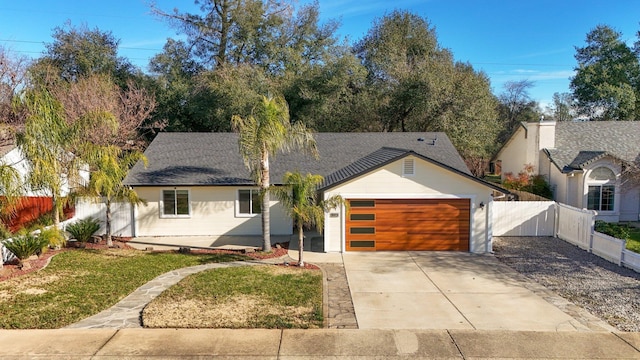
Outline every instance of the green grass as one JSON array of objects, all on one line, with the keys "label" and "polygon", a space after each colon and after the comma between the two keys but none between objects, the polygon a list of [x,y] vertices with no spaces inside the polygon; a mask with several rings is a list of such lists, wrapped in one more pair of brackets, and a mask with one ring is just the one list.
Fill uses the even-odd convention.
[{"label": "green grass", "polygon": [[626,248],[631,251],[638,253],[640,253],[640,228],[630,228],[629,231],[629,235],[627,238]]},{"label": "green grass", "polygon": [[[307,270],[296,268],[287,268],[268,265],[215,269],[192,275],[184,279],[180,283],[166,291],[145,308],[143,315],[143,324],[148,327],[271,328],[321,328],[323,323],[322,304],[322,273],[318,270]],[[176,309],[175,304],[181,304],[181,308]]]},{"label": "green grass", "polygon": [[490,174],[486,174],[483,180],[494,183],[501,184],[501,175]]},{"label": "green grass", "polygon": [[0,328],[9,329],[40,328],[60,328],[95,314],[113,305],[142,285],[163,273],[180,268],[212,262],[222,262],[248,259],[241,255],[219,254],[207,254],[151,253],[128,250],[84,250],[63,252],[54,257],[48,267],[40,271],[9,280],[0,283]]}]

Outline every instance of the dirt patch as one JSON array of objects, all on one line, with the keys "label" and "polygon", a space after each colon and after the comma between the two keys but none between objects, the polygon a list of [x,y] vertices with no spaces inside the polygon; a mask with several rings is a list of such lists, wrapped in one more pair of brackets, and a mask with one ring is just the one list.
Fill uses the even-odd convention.
[{"label": "dirt patch", "polygon": [[305,316],[312,313],[313,309],[306,307],[279,306],[271,303],[267,299],[254,295],[238,295],[221,300],[216,299],[184,300],[179,301],[172,299],[166,302],[157,301],[150,304],[143,310],[142,318],[144,327],[155,328],[252,328],[265,321],[261,319],[271,317],[277,317],[296,326],[307,327],[308,322],[304,320]]}]

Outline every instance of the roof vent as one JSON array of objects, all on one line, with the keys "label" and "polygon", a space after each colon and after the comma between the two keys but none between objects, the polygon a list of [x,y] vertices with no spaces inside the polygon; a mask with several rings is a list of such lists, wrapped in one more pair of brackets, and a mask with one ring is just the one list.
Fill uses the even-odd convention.
[{"label": "roof vent", "polygon": [[425,140],[425,139],[421,137],[417,139],[417,141],[422,142],[426,141]]}]

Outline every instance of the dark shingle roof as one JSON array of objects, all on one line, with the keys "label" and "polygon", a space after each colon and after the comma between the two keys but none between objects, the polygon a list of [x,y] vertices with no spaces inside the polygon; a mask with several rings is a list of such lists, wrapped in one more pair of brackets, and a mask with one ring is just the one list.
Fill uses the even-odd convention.
[{"label": "dark shingle roof", "polygon": [[557,122],[556,129],[555,148],[546,150],[552,161],[563,171],[581,169],[589,163],[607,155],[629,162],[634,162],[640,153],[640,122],[632,121],[592,121],[590,122]]},{"label": "dark shingle roof", "polygon": [[[319,161],[301,152],[278,154],[270,159],[272,183],[279,183],[286,171],[297,171],[323,175],[327,178],[325,183],[332,184],[385,163],[395,158],[402,157],[408,152],[413,152],[460,173],[470,176],[469,170],[448,138],[444,133],[315,133],[315,137],[320,155]],[[252,185],[253,181],[238,151],[237,133],[160,133],[145,151],[149,163],[146,170],[140,162],[132,170],[125,180],[125,184],[134,186],[147,185],[173,185],[177,186],[198,185]]]}]

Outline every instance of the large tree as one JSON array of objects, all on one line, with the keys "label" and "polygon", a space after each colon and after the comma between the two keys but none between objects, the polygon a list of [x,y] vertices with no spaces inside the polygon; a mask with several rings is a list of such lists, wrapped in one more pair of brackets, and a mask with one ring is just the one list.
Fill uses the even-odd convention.
[{"label": "large tree", "polygon": [[571,80],[571,87],[579,112],[594,120],[636,120],[640,112],[640,88],[640,63],[637,56],[622,38],[621,33],[606,25],[598,25],[587,34],[585,47],[576,47],[575,57],[577,61],[576,74]]},{"label": "large tree", "polygon": [[503,122],[502,131],[499,138],[499,142],[502,143],[507,140],[510,135],[521,122],[528,122],[539,121],[541,114],[538,103],[531,99],[529,91],[534,85],[533,81],[525,80],[507,81],[504,85],[504,90],[499,96],[499,110],[500,118]]},{"label": "large tree", "polygon": [[548,107],[547,111],[553,120],[558,121],[569,121],[573,119],[575,115],[575,109],[574,100],[571,94],[567,93],[554,93],[553,95],[552,104]]},{"label": "large tree", "polygon": [[161,53],[152,58],[149,65],[149,69],[153,77],[150,86],[155,94],[157,103],[156,109],[152,116],[153,121],[166,124],[166,131],[198,131],[199,129],[192,128],[193,121],[197,121],[197,114],[200,106],[211,108],[212,102],[208,101],[199,102],[194,99],[198,76],[204,71],[204,67],[196,61],[189,46],[185,42],[168,39]]},{"label": "large tree", "polygon": [[[367,83],[365,92],[369,100],[361,98],[368,105],[361,116],[380,121],[379,126],[383,131],[442,131],[447,133],[456,147],[462,151],[465,158],[488,157],[495,140],[498,129],[495,98],[491,92],[489,80],[485,74],[475,71],[471,65],[454,61],[452,53],[439,45],[435,30],[426,19],[406,11],[394,11],[375,22],[365,37],[355,45],[355,50],[368,72]],[[478,141],[478,133],[483,133],[482,141]]]},{"label": "large tree", "polygon": [[[265,1],[208,0],[199,2],[200,12],[165,11],[153,5],[153,11],[169,21],[188,37],[183,44],[170,40],[164,50],[168,56],[155,57],[151,67],[161,83],[159,96],[169,95],[180,101],[180,105],[167,106],[166,116],[172,129],[196,131],[228,131],[230,114],[248,113],[262,94],[272,91],[282,94],[289,104],[292,122],[302,121],[310,127],[323,130],[347,129],[352,128],[345,119],[352,108],[352,98],[359,78],[363,77],[364,71],[347,44],[339,41],[335,33],[339,23],[331,20],[321,23],[318,2],[296,7],[293,1]],[[200,67],[191,82],[175,76],[170,69],[185,68],[192,69],[195,62]],[[339,121],[328,121],[339,116]],[[174,67],[166,67],[169,62]]]},{"label": "large tree", "polygon": [[182,12],[177,8],[170,12],[163,10],[153,3],[152,8],[153,12],[163,18],[168,19],[171,24],[187,36],[187,42],[194,47],[196,54],[204,64],[211,68],[222,67],[228,64],[250,63],[255,65],[263,62],[273,56],[273,49],[270,45],[281,32],[280,26],[286,19],[291,17],[292,9],[288,3],[271,0],[203,0],[195,2],[200,6],[200,13],[194,13]]},{"label": "large tree", "polygon": [[270,182],[270,170],[269,159],[279,152],[294,149],[298,149],[309,152],[317,157],[317,148],[311,132],[300,122],[294,124],[290,123],[288,107],[286,101],[281,97],[263,97],[255,107],[251,114],[245,117],[234,115],[232,119],[232,128],[239,133],[239,150],[246,164],[260,189],[263,244],[263,251],[271,251],[270,230],[270,198],[269,194]]},{"label": "large tree", "polygon": [[57,70],[60,78],[68,82],[74,82],[81,78],[96,74],[108,75],[114,79],[118,85],[124,87],[128,79],[137,71],[131,63],[125,58],[118,56],[119,40],[110,32],[101,30],[97,28],[91,29],[84,25],[77,27],[68,24],[64,27],[56,27],[53,31],[53,42],[46,44],[46,52],[37,62],[54,66]]}]

